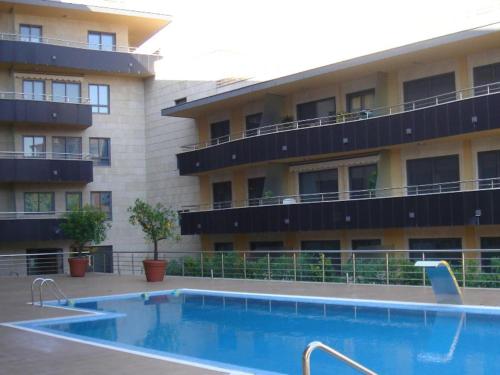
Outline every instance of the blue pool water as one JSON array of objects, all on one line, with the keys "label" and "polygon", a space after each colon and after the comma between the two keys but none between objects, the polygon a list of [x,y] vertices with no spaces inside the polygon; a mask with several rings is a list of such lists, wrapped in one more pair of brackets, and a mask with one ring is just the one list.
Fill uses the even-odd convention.
[{"label": "blue pool water", "polygon": [[[87,317],[23,323],[19,325],[41,331],[129,349],[195,361],[227,368],[251,369],[256,373],[301,374],[301,354],[308,342],[320,340],[381,374],[500,374],[500,315],[443,310],[433,308],[403,307],[393,308],[349,304],[342,301],[324,299],[318,301],[289,297],[278,297],[183,290],[179,292],[166,292],[147,295],[131,295],[97,299],[83,299],[75,303],[74,307],[106,313]],[[312,355],[312,374],[354,373],[349,367],[318,351]]]}]

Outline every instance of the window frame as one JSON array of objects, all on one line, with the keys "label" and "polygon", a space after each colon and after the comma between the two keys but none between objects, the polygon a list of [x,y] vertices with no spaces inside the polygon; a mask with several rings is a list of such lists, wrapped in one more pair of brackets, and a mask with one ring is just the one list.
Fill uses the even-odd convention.
[{"label": "window frame", "polygon": [[375,109],[373,108],[365,108],[364,97],[370,94],[374,95],[373,96],[373,103],[375,107],[375,96],[376,92],[375,88],[369,88],[371,89],[367,89],[359,91],[346,94],[347,113],[348,112],[349,113],[353,112],[352,107],[351,100],[356,97],[360,97],[361,98],[360,103],[361,103],[361,107],[358,112],[364,112],[362,111],[370,112],[368,111]]},{"label": "window frame", "polygon": [[[111,138],[101,137],[89,137],[89,154],[94,166],[105,167],[111,167]],[[102,163],[102,160],[107,160],[105,159],[101,157],[95,158],[91,152],[91,144],[92,140],[99,140],[97,141],[106,140],[108,143],[108,152],[109,154],[107,159],[108,162],[105,164]],[[100,149],[99,144],[98,145],[98,149]]]},{"label": "window frame", "polygon": [[[23,88],[23,99],[26,100],[45,101],[46,99],[46,87],[45,80],[35,79],[24,79],[22,80]],[[40,100],[35,98],[40,94],[35,94],[35,83],[42,83],[43,92],[42,93],[42,99]],[[30,83],[32,88],[32,93],[28,94],[26,93],[25,88],[25,83]],[[25,97],[29,94],[30,98]]]},{"label": "window frame", "polygon": [[[92,107],[92,114],[105,115],[109,115],[111,112],[110,105],[111,107],[110,98],[110,85],[108,84],[103,84],[89,83],[88,86],[89,99],[91,107]],[[100,87],[106,87],[107,93],[107,103],[109,104],[105,105],[99,104],[100,98]],[[93,104],[90,92],[93,85],[97,88],[97,104]],[[107,111],[105,112],[101,112],[100,109],[104,107]],[[94,111],[94,108],[97,108],[97,111]]]},{"label": "window frame", "polygon": [[[81,103],[82,99],[82,86],[81,82],[69,82],[57,80],[53,80],[51,84],[52,96],[52,101],[56,102],[73,103]],[[60,96],[54,96],[54,85],[56,85],[59,84],[64,85],[64,95],[62,98],[65,100],[55,100],[56,97],[59,98]],[[68,96],[68,85],[77,85],[78,87],[78,96],[79,97],[73,98],[77,100],[75,101],[68,100],[72,98]]]},{"label": "window frame", "polygon": [[[500,149],[495,150],[486,150],[477,152],[477,173],[478,185],[479,189],[483,189],[494,188],[500,187]],[[484,163],[481,167],[480,161],[481,157],[489,156],[487,154],[495,156],[496,162],[496,177],[482,177],[481,175],[483,174],[481,169],[484,168]]]},{"label": "window frame", "polygon": [[[232,207],[233,191],[233,184],[231,180],[226,181],[212,182],[212,205],[214,209],[221,209],[230,208]],[[220,186],[225,185],[225,186],[229,186],[230,200],[218,201],[215,200],[215,187],[216,185]]]},{"label": "window frame", "polygon": [[187,97],[180,97],[182,98],[178,98],[174,100],[174,105],[176,106],[181,105],[187,103]]},{"label": "window frame", "polygon": [[[339,168],[329,168],[327,169],[323,169],[308,171],[299,172],[297,175],[298,179],[299,195],[301,202],[315,202],[325,200],[322,198],[326,196],[326,200],[339,200],[340,173]],[[303,177],[308,176],[327,173],[330,173],[333,172],[336,174],[336,183],[337,187],[336,191],[330,191],[314,193],[306,193],[303,191],[304,186]],[[327,180],[319,180],[320,182]],[[318,180],[315,181],[318,182]]]},{"label": "window frame", "polygon": [[[447,155],[431,156],[427,157],[410,159],[406,159],[405,163],[406,165],[406,175],[407,195],[418,195],[435,193],[459,191],[460,189],[460,154],[449,154]],[[436,174],[436,163],[439,159],[442,161],[446,159],[456,161],[457,180],[455,181],[438,182],[434,181]],[[433,182],[421,184],[414,184],[410,183],[410,165],[416,163],[421,163],[428,161],[432,163],[428,166]],[[420,167],[415,167],[415,171],[427,169]],[[443,185],[445,188],[443,191]]]},{"label": "window frame", "polygon": [[68,206],[68,196],[73,195],[79,195],[79,199],[78,208],[82,210],[83,202],[82,192],[78,192],[74,191],[71,192],[65,192],[65,208],[67,212],[71,211]]},{"label": "window frame", "polygon": [[[55,213],[55,193],[53,192],[41,191],[34,191],[32,192],[24,192],[23,195],[23,209],[25,213],[34,214],[44,213],[45,214],[51,214]],[[36,194],[38,195],[37,202],[38,210],[36,211],[27,211],[26,206],[26,196],[30,194]],[[49,194],[51,197],[51,207],[50,211],[40,211],[40,202],[39,195],[41,194]]]},{"label": "window frame", "polygon": [[[43,26],[41,25],[27,24],[19,24],[19,35],[22,41],[26,42],[41,43],[43,39]],[[39,40],[33,40],[34,37],[31,35],[31,30],[33,29],[39,29],[40,33],[39,37],[35,37]],[[23,36],[22,32],[22,28],[29,28],[29,32],[30,31],[28,36]],[[30,40],[23,40],[23,37],[26,37]]]},{"label": "window frame", "polygon": [[[22,147],[23,157],[25,158],[32,159],[36,158],[37,159],[45,159],[47,155],[46,153],[47,147],[47,141],[45,136],[41,135],[23,135],[22,138]],[[33,155],[26,155],[30,153],[25,150],[25,139],[27,138],[33,138],[31,139],[38,138],[42,138],[43,140],[43,151],[41,151],[41,155],[37,156],[37,153],[32,151],[31,154]]]},{"label": "window frame", "polygon": [[[113,216],[112,191],[91,191],[90,194],[90,204],[91,206],[96,208],[103,212],[102,209],[103,205],[102,204],[102,194],[107,193],[109,193],[109,197],[110,207],[109,214],[106,219],[107,221],[111,221],[113,220]],[[93,194],[99,194],[99,205],[98,207],[93,204]]]},{"label": "window frame", "polygon": [[[114,52],[117,50],[116,39],[116,33],[110,32],[105,32],[92,30],[88,30],[87,35],[87,45],[89,49],[97,50],[102,51]],[[113,40],[112,48],[111,50],[105,49],[102,48],[103,44],[102,43],[102,37],[103,35],[110,36],[112,36]],[[92,48],[92,46],[97,46],[95,45],[96,44],[91,44],[89,39],[91,35],[95,35],[99,37],[99,44],[97,45],[98,48]]]},{"label": "window frame", "polygon": [[[71,157],[68,157],[69,154],[74,155],[80,155],[80,159],[82,156],[83,152],[82,137],[66,136],[53,136],[52,139],[52,158],[55,159],[71,159]],[[78,139],[80,148],[80,150],[79,154],[70,153],[68,152],[67,141],[69,139]],[[54,151],[55,147],[54,146],[54,141],[57,139],[64,139],[64,152],[62,157],[55,156],[56,153]],[[79,158],[74,158],[77,159]]]}]

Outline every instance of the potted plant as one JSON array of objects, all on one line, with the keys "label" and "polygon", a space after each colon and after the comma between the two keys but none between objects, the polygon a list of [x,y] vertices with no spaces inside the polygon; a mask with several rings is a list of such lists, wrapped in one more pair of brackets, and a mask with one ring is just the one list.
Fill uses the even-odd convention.
[{"label": "potted plant", "polygon": [[77,251],[77,256],[68,258],[71,277],[84,277],[88,263],[88,256],[83,256],[83,249],[91,243],[97,245],[106,239],[106,233],[110,225],[107,221],[107,217],[105,213],[94,207],[87,205],[80,209],[75,209],[66,213],[64,217],[65,221],[59,225],[64,234],[73,241],[72,248]]},{"label": "potted plant", "polygon": [[142,261],[144,266],[147,282],[153,282],[163,281],[167,264],[165,260],[158,260],[158,242],[167,239],[178,239],[177,230],[178,214],[171,209],[164,206],[160,203],[153,206],[137,198],[133,205],[127,209],[130,214],[129,221],[132,225],[136,225],[140,226],[145,235],[146,240],[151,241],[154,247],[154,255],[153,259],[146,259]]}]

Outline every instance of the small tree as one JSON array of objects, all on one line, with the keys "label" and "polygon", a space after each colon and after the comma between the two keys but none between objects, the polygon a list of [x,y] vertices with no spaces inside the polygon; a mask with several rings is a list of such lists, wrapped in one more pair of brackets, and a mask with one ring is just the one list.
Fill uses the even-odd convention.
[{"label": "small tree", "polygon": [[64,234],[73,241],[73,247],[77,250],[79,258],[80,257],[85,246],[91,243],[98,244],[105,240],[107,229],[111,226],[110,223],[106,222],[107,218],[106,213],[92,206],[87,205],[80,209],[75,209],[65,214],[65,221],[60,224],[60,227]]},{"label": "small tree", "polygon": [[166,239],[178,239],[177,230],[178,217],[177,212],[158,203],[154,206],[151,205],[137,198],[133,205],[127,209],[130,214],[129,221],[132,225],[139,225],[144,233],[146,240],[151,241],[154,246],[154,260],[158,260],[158,241]]}]

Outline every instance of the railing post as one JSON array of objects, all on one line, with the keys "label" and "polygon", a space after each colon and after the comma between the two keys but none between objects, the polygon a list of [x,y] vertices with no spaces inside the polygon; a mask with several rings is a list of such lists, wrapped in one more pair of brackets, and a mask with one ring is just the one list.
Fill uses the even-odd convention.
[{"label": "railing post", "polygon": [[204,277],[204,264],[203,249],[200,254],[200,258],[201,272],[201,277]]},{"label": "railing post", "polygon": [[243,261],[244,275],[244,279],[248,278],[247,277],[247,267],[246,258],[246,254],[244,251],[243,256]]},{"label": "railing post", "polygon": [[221,275],[223,279],[225,277],[224,268],[224,252],[221,252]]},{"label": "railing post", "polygon": [[268,275],[268,279],[271,280],[271,273],[270,258],[270,254],[268,251],[267,256],[267,267]]},{"label": "railing post", "polygon": [[325,257],[324,253],[321,254],[322,262],[322,281],[324,284],[325,280]]},{"label": "railing post", "polygon": [[293,256],[294,273],[294,281],[297,281],[297,267],[296,254],[294,251]]},{"label": "railing post", "polygon": [[[425,271],[425,267],[423,267],[422,270],[422,274],[423,286],[426,286]],[[422,253],[422,261],[425,261],[425,253]]]},{"label": "railing post", "polygon": [[119,254],[121,253],[117,252],[116,255],[117,253],[117,262],[118,274],[121,275],[120,260],[120,256]]},{"label": "railing post", "polygon": [[462,283],[462,287],[466,288],[466,271],[465,258],[465,254],[463,250],[462,252],[462,279],[463,277]]},{"label": "railing post", "polygon": [[352,254],[353,264],[353,282],[355,285],[356,281],[356,258],[355,253]]},{"label": "railing post", "polygon": [[386,252],[386,284],[389,285],[389,253]]},{"label": "railing post", "polygon": [[182,262],[181,264],[182,272],[182,276],[185,276],[185,270],[184,257],[181,258]]},{"label": "railing post", "polygon": [[131,256],[132,272],[133,275],[135,275],[135,270],[134,259],[134,255],[132,252]]}]

